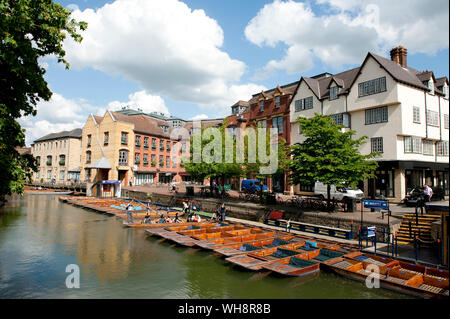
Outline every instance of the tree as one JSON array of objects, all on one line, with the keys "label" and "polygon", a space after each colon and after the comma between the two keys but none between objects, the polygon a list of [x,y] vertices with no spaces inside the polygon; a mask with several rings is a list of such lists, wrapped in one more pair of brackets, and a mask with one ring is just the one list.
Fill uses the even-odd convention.
[{"label": "tree", "polygon": [[0,175],[0,200],[14,192],[22,194],[26,180],[30,178],[32,170],[36,171],[36,162],[32,156],[21,157],[15,148],[25,146],[25,138],[24,131],[16,120],[23,116],[36,115],[36,105],[41,99],[47,101],[51,99],[52,94],[44,78],[46,70],[38,63],[38,59],[46,56],[53,55],[68,69],[70,64],[64,59],[65,53],[62,45],[67,34],[77,42],[81,42],[82,37],[76,32],[87,29],[87,24],[70,18],[71,11],[50,0],[0,0],[0,147],[0,165],[2,169]]},{"label": "tree", "polygon": [[289,165],[291,172],[289,177],[292,184],[312,184],[319,181],[327,185],[327,200],[328,206],[330,201],[330,185],[355,187],[357,183],[366,179],[374,176],[374,172],[378,166],[377,162],[370,160],[380,155],[377,153],[373,153],[366,155],[361,155],[358,148],[365,143],[367,138],[366,135],[358,139],[351,138],[356,132],[352,130],[345,132],[341,130],[344,126],[335,124],[331,117],[315,114],[315,117],[310,119],[299,117],[297,121],[302,130],[302,135],[307,138],[302,142],[291,146],[291,159]]}]

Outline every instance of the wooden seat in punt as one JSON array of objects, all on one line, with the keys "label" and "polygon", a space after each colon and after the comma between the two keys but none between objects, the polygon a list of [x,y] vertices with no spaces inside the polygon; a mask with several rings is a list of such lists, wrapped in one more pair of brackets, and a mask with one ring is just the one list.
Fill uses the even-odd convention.
[{"label": "wooden seat in punt", "polygon": [[311,252],[302,252],[298,250],[301,246],[305,244],[304,242],[297,242],[277,247],[263,249],[252,252],[246,254],[242,254],[226,258],[227,261],[234,265],[242,267],[246,269],[255,271],[260,270],[265,266],[284,258],[301,255],[302,254],[308,254]]},{"label": "wooden seat in punt", "polygon": [[286,236],[274,237],[258,240],[254,240],[246,242],[234,244],[228,244],[222,245],[214,249],[215,252],[223,256],[229,257],[232,256],[245,253],[256,250],[280,246],[288,244],[289,242],[294,236],[290,235],[284,235]]},{"label": "wooden seat in punt", "polygon": [[363,262],[365,266],[364,268],[366,268],[366,266],[371,264],[379,267],[380,274],[385,274],[391,269],[395,266],[399,264],[399,261],[397,260],[392,259],[384,257],[374,255],[357,251],[356,252],[352,252],[345,255],[343,256],[346,258],[358,261]]},{"label": "wooden seat in punt", "polygon": [[[402,268],[395,267],[387,269],[386,273],[380,275],[380,286],[389,289],[406,294],[416,296],[430,298],[448,298],[449,284],[449,279],[440,279],[423,274],[410,271],[401,270]],[[324,262],[324,266],[338,274],[350,279],[365,282],[371,271],[367,268],[372,264],[344,257],[339,257],[334,259]]]},{"label": "wooden seat in punt", "polygon": [[161,237],[173,235],[177,235],[178,233],[177,232],[182,230],[191,229],[200,229],[209,227],[213,227],[219,225],[216,223],[205,222],[201,222],[199,223],[195,223],[192,225],[182,225],[160,224],[165,226],[163,227],[165,228],[160,228],[148,229],[146,232],[150,235]]}]

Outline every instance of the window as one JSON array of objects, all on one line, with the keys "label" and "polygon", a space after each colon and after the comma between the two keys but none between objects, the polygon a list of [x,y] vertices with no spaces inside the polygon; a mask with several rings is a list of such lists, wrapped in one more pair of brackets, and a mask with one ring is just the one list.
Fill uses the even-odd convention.
[{"label": "window", "polygon": [[331,87],[329,92],[329,96],[330,100],[333,100],[338,98],[338,88],[336,85],[335,87]]},{"label": "window", "polygon": [[51,166],[52,164],[52,156],[47,156],[47,164],[46,162],[47,166]]},{"label": "window", "polygon": [[448,150],[448,146],[449,142],[447,141],[441,141],[436,143],[436,152],[438,156],[448,156],[449,154]]},{"label": "window", "polygon": [[144,149],[148,149],[149,148],[149,144],[148,143],[149,139],[148,137],[144,137],[143,143],[144,147]]},{"label": "window", "polygon": [[313,98],[312,96],[304,99],[296,100],[295,103],[295,111],[298,112],[303,110],[312,109],[313,107]]},{"label": "window", "polygon": [[39,179],[40,177],[40,171],[37,171],[35,177],[36,175],[36,179]]},{"label": "window", "polygon": [[267,124],[266,120],[261,120],[257,122],[257,127],[260,128],[265,128],[267,127],[266,124],[267,126],[266,122]]},{"label": "window", "polygon": [[448,114],[444,114],[444,129],[449,129],[449,116]]},{"label": "window", "polygon": [[347,128],[350,127],[350,116],[349,114],[341,113],[342,114],[337,114],[331,115],[331,117],[337,126],[338,125],[342,125]]},{"label": "window", "polygon": [[420,124],[420,108],[418,107],[413,107],[413,122],[416,123]]},{"label": "window", "polygon": [[233,108],[232,106],[232,114],[234,115],[238,115],[239,111],[239,110],[238,106],[234,106]]},{"label": "window", "polygon": [[140,153],[135,153],[135,164],[138,165],[140,164]]},{"label": "window", "polygon": [[156,166],[156,157],[153,153],[151,156],[151,166],[154,167]]},{"label": "window", "polygon": [[388,108],[386,107],[380,107],[382,108],[378,108],[367,110],[365,112],[365,125],[372,124],[380,123],[384,122],[388,122]]},{"label": "window", "polygon": [[169,152],[171,151],[171,145],[170,141],[167,141],[166,144],[166,151]]},{"label": "window", "polygon": [[166,168],[170,168],[170,158],[168,155],[166,158]]},{"label": "window", "polygon": [[87,151],[86,154],[86,163],[91,163],[91,151]]},{"label": "window", "polygon": [[434,82],[431,80],[429,80],[427,84],[429,92],[431,93],[429,94],[434,94]]},{"label": "window", "polygon": [[375,138],[371,138],[371,152],[373,153],[377,152],[379,153],[383,153],[383,138],[381,137],[377,137]]},{"label": "window", "polygon": [[109,143],[109,132],[105,132],[104,135],[104,145],[108,145]]},{"label": "window", "polygon": [[386,90],[386,77],[381,77],[383,78],[379,78],[372,80],[360,83],[359,82],[358,89],[358,97],[362,97],[379,93],[387,91]]},{"label": "window", "polygon": [[152,138],[152,149],[153,151],[156,150],[156,139],[154,138]]},{"label": "window", "polygon": [[38,156],[37,155],[36,160],[37,166],[40,166],[40,158],[42,157]]},{"label": "window", "polygon": [[260,112],[263,112],[264,110],[264,100],[262,100],[258,103],[260,103]]},{"label": "window", "polygon": [[283,132],[283,117],[276,117],[272,119],[272,127],[278,129],[278,134],[282,134]]},{"label": "window", "polygon": [[174,156],[172,159],[172,168],[176,168],[177,166],[176,159]]},{"label": "window", "polygon": [[299,135],[302,134],[302,129],[301,125],[298,125],[298,133]]},{"label": "window", "polygon": [[186,151],[186,142],[183,142],[181,145],[181,152],[183,155]]},{"label": "window", "polygon": [[135,145],[136,147],[140,147],[141,143],[141,136],[137,136],[136,134],[135,139]]},{"label": "window", "polygon": [[409,136],[405,136],[404,139],[404,152],[407,153],[411,153],[422,154],[422,142],[420,137]]},{"label": "window", "polygon": [[66,148],[66,142],[68,141],[64,140],[64,148]]},{"label": "window", "polygon": [[429,110],[427,110],[427,125],[432,126],[439,127],[439,116],[438,112],[433,111]]},{"label": "window", "polygon": [[143,164],[144,166],[148,166],[148,154],[144,153],[143,156]]},{"label": "window", "polygon": [[63,169],[61,172],[60,170],[59,178],[60,180],[64,180],[65,176],[65,172]]},{"label": "window", "polygon": [[48,170],[47,173],[47,179],[51,179],[51,175],[52,171],[50,170]]},{"label": "window", "polygon": [[434,155],[433,153],[434,143],[432,141],[424,140],[423,141],[423,155]]},{"label": "window", "polygon": [[121,144],[123,145],[127,145],[128,143],[128,133],[124,132],[121,132]]},{"label": "window", "polygon": [[164,151],[164,141],[162,140],[160,140],[160,151]]},{"label": "window", "polygon": [[124,150],[120,150],[119,153],[119,166],[126,166],[128,162],[128,151]]},{"label": "window", "polygon": [[64,166],[65,164],[65,155],[60,155],[59,164],[59,165]]},{"label": "window", "polygon": [[160,168],[164,167],[164,156],[160,155],[159,158],[159,166]]},{"label": "window", "polygon": [[90,147],[91,145],[91,135],[87,135],[88,142],[87,143],[87,147]]},{"label": "window", "polygon": [[278,108],[280,107],[280,96],[276,96],[275,101],[275,107]]}]

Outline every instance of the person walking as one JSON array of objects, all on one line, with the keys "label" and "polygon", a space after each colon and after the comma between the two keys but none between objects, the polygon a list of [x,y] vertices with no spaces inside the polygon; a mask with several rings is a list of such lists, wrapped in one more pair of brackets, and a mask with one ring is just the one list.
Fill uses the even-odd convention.
[{"label": "person walking", "polygon": [[291,224],[291,219],[289,219],[286,224],[286,232],[289,232],[290,234]]},{"label": "person walking", "polygon": [[223,202],[220,209],[221,217],[222,221],[224,222],[226,218],[226,208],[224,203]]},{"label": "person walking", "polygon": [[430,185],[425,184],[424,187],[425,187],[424,191],[425,197],[425,202],[430,202],[433,195],[433,191],[431,187],[428,186]]}]

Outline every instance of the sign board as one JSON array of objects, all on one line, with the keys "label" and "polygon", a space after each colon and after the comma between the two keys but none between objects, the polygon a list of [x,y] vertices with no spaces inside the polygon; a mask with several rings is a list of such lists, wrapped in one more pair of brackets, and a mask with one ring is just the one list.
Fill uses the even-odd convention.
[{"label": "sign board", "polygon": [[364,208],[370,208],[380,210],[389,210],[389,202],[385,200],[364,200],[363,202]]},{"label": "sign board", "polygon": [[369,226],[371,227],[367,227],[367,236],[368,238],[375,237],[376,227],[374,226]]}]

